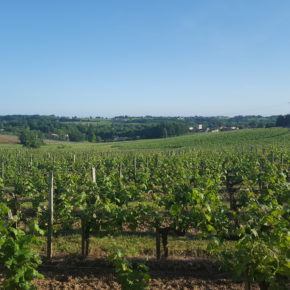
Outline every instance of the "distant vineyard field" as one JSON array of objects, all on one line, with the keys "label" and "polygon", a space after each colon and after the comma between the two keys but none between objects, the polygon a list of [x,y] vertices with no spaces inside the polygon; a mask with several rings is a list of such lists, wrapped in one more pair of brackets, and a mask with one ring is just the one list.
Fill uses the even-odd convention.
[{"label": "distant vineyard field", "polygon": [[[260,146],[264,147],[275,146],[287,147],[290,143],[290,130],[287,128],[267,128],[263,129],[246,129],[238,131],[221,132],[213,133],[197,133],[189,134],[177,137],[173,137],[160,139],[140,140],[133,141],[111,142],[101,142],[97,143],[83,142],[62,142],[50,140],[45,140],[46,146],[41,147],[40,151],[49,151],[53,150],[64,151],[103,151],[101,152],[117,151],[164,150],[181,149],[208,150],[232,148],[239,147]],[[14,148],[18,140],[16,136],[0,136],[0,147],[2,146]],[[4,145],[4,143],[9,143],[12,145]]]},{"label": "distant vineyard field", "polygon": [[207,149],[221,149],[224,147],[236,147],[257,145],[260,146],[276,145],[287,146],[290,142],[290,130],[285,128],[267,128],[263,129],[250,129],[237,131],[210,133],[198,133],[176,137],[151,140],[145,140],[117,143],[111,145],[111,149],[127,150],[150,149],[162,149],[187,148],[191,147],[198,150]]},{"label": "distant vineyard field", "polygon": [[[30,289],[35,279],[43,277],[37,271],[39,265],[46,267],[45,261],[61,259],[67,261],[92,259],[112,262],[111,266],[125,265],[133,273],[129,262],[121,257],[123,252],[129,259],[154,259],[155,265],[165,260],[174,259],[179,266],[182,259],[198,264],[200,258],[217,266],[209,278],[214,279],[221,269],[233,275],[229,283],[243,282],[249,290],[251,283],[261,289],[288,289],[290,284],[290,243],[289,226],[290,152],[288,148],[290,137],[288,129],[272,128],[220,133],[203,133],[159,140],[115,143],[61,143],[49,144],[36,150],[22,148],[19,144],[2,144],[0,150],[0,265],[4,267],[4,289]],[[146,266],[139,274],[142,279],[136,281],[149,283]],[[191,269],[188,277],[194,278]]]}]

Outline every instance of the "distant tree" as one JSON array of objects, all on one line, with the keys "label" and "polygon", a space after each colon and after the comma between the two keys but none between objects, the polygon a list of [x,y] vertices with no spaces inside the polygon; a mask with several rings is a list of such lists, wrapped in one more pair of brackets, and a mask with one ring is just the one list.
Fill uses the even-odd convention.
[{"label": "distant tree", "polygon": [[69,132],[69,140],[72,141],[78,142],[83,141],[86,139],[86,136],[76,128],[71,128],[71,130]]},{"label": "distant tree", "polygon": [[280,115],[280,117],[279,115],[276,121],[276,126],[279,127],[284,127],[285,125],[285,120],[284,116]]},{"label": "distant tree", "polygon": [[285,117],[285,122],[284,127],[290,127],[290,114],[287,114]]},{"label": "distant tree", "polygon": [[99,142],[103,141],[102,137],[97,135],[96,136],[96,141],[94,142]]},{"label": "distant tree", "polygon": [[163,131],[163,135],[162,133],[163,137],[163,138],[167,138],[168,137],[168,133],[166,128],[164,126]]},{"label": "distant tree", "polygon": [[289,114],[284,116],[282,115],[278,116],[277,120],[276,121],[276,126],[279,127],[290,127],[290,116]]},{"label": "distant tree", "polygon": [[257,128],[257,122],[255,121],[251,121],[249,124],[250,127],[253,128]]},{"label": "distant tree", "polygon": [[88,141],[91,142],[96,142],[96,137],[93,126],[91,125],[90,125],[87,132],[87,136],[86,136]]},{"label": "distant tree", "polygon": [[89,133],[87,137],[87,138],[89,142],[93,142],[93,143],[97,141],[96,135],[92,132],[93,133]]},{"label": "distant tree", "polygon": [[30,130],[22,130],[19,135],[19,139],[21,144],[26,147],[31,148],[38,148],[42,145],[44,144],[43,139],[42,133],[38,131]]},{"label": "distant tree", "polygon": [[275,123],[266,123],[265,128],[270,128],[275,127]]}]

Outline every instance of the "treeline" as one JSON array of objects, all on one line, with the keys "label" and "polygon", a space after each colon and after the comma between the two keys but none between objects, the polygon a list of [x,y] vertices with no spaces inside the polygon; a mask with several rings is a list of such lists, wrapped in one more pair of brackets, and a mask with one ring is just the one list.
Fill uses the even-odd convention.
[{"label": "treeline", "polygon": [[[47,116],[39,115],[9,115],[5,116],[0,116],[0,133],[5,134],[15,134],[19,136],[21,132],[28,131],[41,132],[44,138],[57,140],[97,142],[104,141],[115,141],[159,138],[163,138],[182,135],[188,132],[190,127],[195,128],[201,123],[203,128],[216,129],[223,127],[227,127],[236,126],[240,128],[253,128],[272,127],[278,124],[277,116],[264,117],[262,116],[246,116],[224,117],[204,117],[200,116],[186,117],[155,117],[149,116],[141,117],[119,116],[113,118],[91,117],[86,118],[70,117],[60,117],[52,115]],[[280,120],[284,118],[280,116]]]},{"label": "treeline", "polygon": [[290,114],[286,114],[288,115],[282,115],[278,116],[276,123],[276,126],[279,127],[290,127]]},{"label": "treeline", "polygon": [[71,141],[84,141],[86,140],[90,142],[109,141],[122,141],[127,140],[146,139],[163,138],[182,135],[188,132],[188,127],[184,124],[177,123],[171,122],[165,122],[155,125],[146,126],[134,125],[118,125],[106,126],[98,127],[91,124],[88,126],[79,125],[75,126],[70,125],[68,132],[70,142]]},{"label": "treeline", "polygon": [[114,141],[155,138],[161,138],[181,135],[188,132],[188,127],[184,123],[168,121],[161,122],[156,124],[152,122],[148,124],[113,122],[106,119],[104,120],[102,118],[94,119],[94,122],[89,119],[81,119],[61,117],[47,116],[40,116],[36,115],[30,116],[15,115],[13,116],[0,116],[0,128],[2,132],[14,134],[20,136],[23,131],[41,132],[45,138],[58,140],[99,142],[100,141]]},{"label": "treeline", "polygon": [[277,116],[270,116],[266,117],[258,115],[253,115],[243,116],[239,115],[232,117],[226,117],[222,116],[210,117],[199,116],[189,117],[185,118],[185,122],[189,124],[202,124],[204,128],[217,129],[220,127],[234,127],[232,126],[239,127],[240,129],[255,128],[263,128],[274,127],[276,122]]}]

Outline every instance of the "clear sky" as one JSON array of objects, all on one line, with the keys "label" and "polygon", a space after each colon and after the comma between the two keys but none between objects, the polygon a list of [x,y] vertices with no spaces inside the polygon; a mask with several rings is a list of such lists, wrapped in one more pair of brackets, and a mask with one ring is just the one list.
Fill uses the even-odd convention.
[{"label": "clear sky", "polygon": [[66,116],[162,115],[166,116],[215,115],[247,115],[252,114],[269,115],[290,113],[290,0],[42,0],[0,0],[0,115],[9,114],[52,114]]}]

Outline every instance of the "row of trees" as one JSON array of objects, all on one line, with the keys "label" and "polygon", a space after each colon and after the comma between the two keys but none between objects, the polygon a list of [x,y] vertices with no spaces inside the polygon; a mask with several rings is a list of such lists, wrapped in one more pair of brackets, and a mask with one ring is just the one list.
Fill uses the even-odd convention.
[{"label": "row of trees", "polygon": [[128,127],[116,126],[106,127],[100,128],[92,125],[86,126],[74,126],[68,129],[69,141],[81,141],[98,142],[103,140],[110,141],[114,141],[130,139],[144,139],[163,138],[185,134],[188,132],[187,125],[173,122],[163,122],[157,125],[145,126],[134,126]]},{"label": "row of trees", "polygon": [[[68,130],[67,138],[71,141],[78,142],[82,141],[97,142],[104,140],[102,139],[121,140],[126,140],[124,139],[119,139],[121,134],[122,138],[135,139],[144,138],[142,139],[151,138],[164,138],[184,134],[187,132],[187,128],[184,124],[170,123],[162,123],[155,126],[146,127],[138,130],[127,131],[124,135],[119,131],[117,136],[114,130],[101,133],[97,128],[91,125],[89,127],[81,126],[82,127],[75,126],[71,126]],[[40,131],[36,130],[23,129],[18,134],[20,141],[25,147],[36,148],[40,147],[43,143],[44,134]]]},{"label": "row of trees", "polygon": [[275,122],[279,126],[285,126],[283,122],[283,115],[278,118],[274,116],[269,117],[255,116],[238,116],[230,118],[226,117],[187,117],[183,118],[179,117],[154,117],[150,116],[142,117],[137,117],[121,116],[109,119],[103,118],[87,118],[46,116],[34,115],[10,115],[6,116],[0,116],[0,130],[5,133],[19,135],[24,131],[37,131],[42,133],[44,138],[51,139],[73,141],[87,141],[91,142],[128,140],[154,138],[164,138],[172,136],[176,136],[187,133],[189,127],[194,127],[198,124],[203,124],[203,128],[218,128],[221,126],[237,126],[240,128],[245,128],[268,127],[275,126]]},{"label": "row of trees", "polygon": [[284,116],[282,115],[278,116],[276,123],[276,126],[279,127],[290,127],[290,116],[289,114]]},{"label": "row of trees", "polygon": [[19,139],[21,144],[26,147],[33,148],[38,148],[45,143],[43,141],[43,136],[41,132],[32,130],[23,130],[19,135]]},{"label": "row of trees", "polygon": [[[50,116],[19,116],[17,115],[13,117],[0,117],[0,128],[3,132],[18,135],[21,139],[23,144],[27,143],[26,139],[33,140],[37,134],[37,136],[43,135],[43,138],[78,142],[79,141],[99,142],[103,140],[108,141],[129,140],[149,138],[160,138],[172,136],[177,136],[186,133],[188,129],[187,125],[178,121],[172,122],[167,121],[155,123],[153,122],[147,124],[119,122],[98,119],[98,121],[90,122],[89,120],[73,119],[69,122],[70,119],[63,119]],[[29,148],[35,145],[28,144]]]}]

